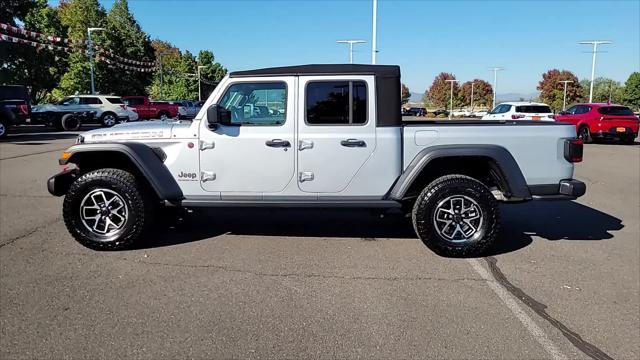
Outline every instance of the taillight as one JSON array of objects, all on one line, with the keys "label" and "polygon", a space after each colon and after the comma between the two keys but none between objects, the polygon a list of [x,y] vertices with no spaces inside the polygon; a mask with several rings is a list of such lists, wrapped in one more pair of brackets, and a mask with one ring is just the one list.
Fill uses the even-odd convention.
[{"label": "taillight", "polygon": [[29,110],[28,112],[28,105],[24,104],[20,105],[19,104],[19,109],[22,114],[28,114]]},{"label": "taillight", "polygon": [[583,141],[580,139],[568,139],[565,141],[564,152],[564,156],[566,160],[573,163],[580,162],[583,160]]},{"label": "taillight", "polygon": [[515,120],[516,119],[520,119],[525,117],[525,115],[523,114],[514,114],[510,117]]}]

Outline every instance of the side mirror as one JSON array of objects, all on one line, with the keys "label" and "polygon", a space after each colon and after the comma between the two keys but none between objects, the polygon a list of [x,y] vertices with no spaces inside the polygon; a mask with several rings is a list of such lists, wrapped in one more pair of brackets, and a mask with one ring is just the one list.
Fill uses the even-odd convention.
[{"label": "side mirror", "polygon": [[214,104],[210,106],[207,110],[207,119],[209,126],[214,128],[221,124],[229,124],[231,118],[230,111],[219,106]]}]

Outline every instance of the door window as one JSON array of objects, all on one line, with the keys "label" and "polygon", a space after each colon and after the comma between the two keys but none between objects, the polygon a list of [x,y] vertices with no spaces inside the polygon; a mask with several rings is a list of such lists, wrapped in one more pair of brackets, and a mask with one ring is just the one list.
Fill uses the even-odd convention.
[{"label": "door window", "polygon": [[258,125],[267,126],[280,125],[284,124],[286,117],[287,88],[285,82],[261,82],[257,83],[235,83],[229,87],[220,101],[220,106],[230,111],[231,117],[231,124],[236,125]]},{"label": "door window", "polygon": [[129,106],[142,105],[144,104],[144,99],[142,98],[126,98],[128,99],[124,99],[124,103]]},{"label": "door window", "polygon": [[309,82],[306,88],[306,123],[310,125],[361,125],[367,123],[367,92],[366,83],[362,81],[327,81],[323,82]]},{"label": "door window", "polygon": [[584,114],[589,112],[591,108],[589,106],[583,105],[579,105],[575,107],[577,108],[576,109],[574,113],[575,114]]},{"label": "door window", "polygon": [[571,115],[575,114],[576,110],[577,110],[578,106],[573,106],[566,110],[567,115],[568,114],[573,114]]},{"label": "door window", "polygon": [[101,100],[99,98],[95,97],[85,97],[81,98],[81,104],[85,105],[102,104]]},{"label": "door window", "polygon": [[62,105],[77,105],[81,102],[80,101],[78,97],[69,97],[64,99],[57,104]]},{"label": "door window", "polygon": [[503,104],[499,105],[494,109],[491,112],[491,114],[500,114],[505,113],[509,111],[511,107],[511,105],[510,105]]}]

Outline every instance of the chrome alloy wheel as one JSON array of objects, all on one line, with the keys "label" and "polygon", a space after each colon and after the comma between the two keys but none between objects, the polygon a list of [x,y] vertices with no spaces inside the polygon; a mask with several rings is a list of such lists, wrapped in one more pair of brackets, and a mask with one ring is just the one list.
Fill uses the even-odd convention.
[{"label": "chrome alloy wheel", "polygon": [[118,194],[112,190],[99,188],[91,191],[84,197],[80,205],[80,215],[83,225],[91,232],[102,237],[108,237],[114,235],[123,228],[127,221],[129,213],[128,208],[123,198]]},{"label": "chrome alloy wheel", "polygon": [[464,242],[472,240],[479,235],[483,220],[482,210],[476,201],[466,196],[460,195],[455,195],[446,198],[439,203],[435,209],[433,223],[438,234],[443,238],[451,242]]},{"label": "chrome alloy wheel", "polygon": [[104,125],[110,127],[116,124],[117,121],[115,116],[111,114],[108,114],[104,116],[103,121]]}]

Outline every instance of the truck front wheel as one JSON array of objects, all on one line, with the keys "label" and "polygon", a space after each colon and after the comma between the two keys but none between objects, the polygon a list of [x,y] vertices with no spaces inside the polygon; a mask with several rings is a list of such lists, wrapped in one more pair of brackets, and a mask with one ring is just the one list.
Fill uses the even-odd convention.
[{"label": "truck front wheel", "polygon": [[68,230],[77,241],[86,247],[97,250],[116,250],[129,248],[151,229],[155,211],[155,205],[151,196],[146,193],[131,173],[118,169],[106,168],[88,172],[77,179],[71,186],[65,197],[63,205],[63,215],[65,224]]},{"label": "truck front wheel", "polygon": [[462,175],[447,175],[439,178],[430,183],[421,193],[415,202],[412,213],[412,220],[416,233],[427,246],[439,255],[456,257],[477,256],[481,254],[494,243],[499,229],[499,210],[497,202],[488,188],[480,182],[470,177]]}]

